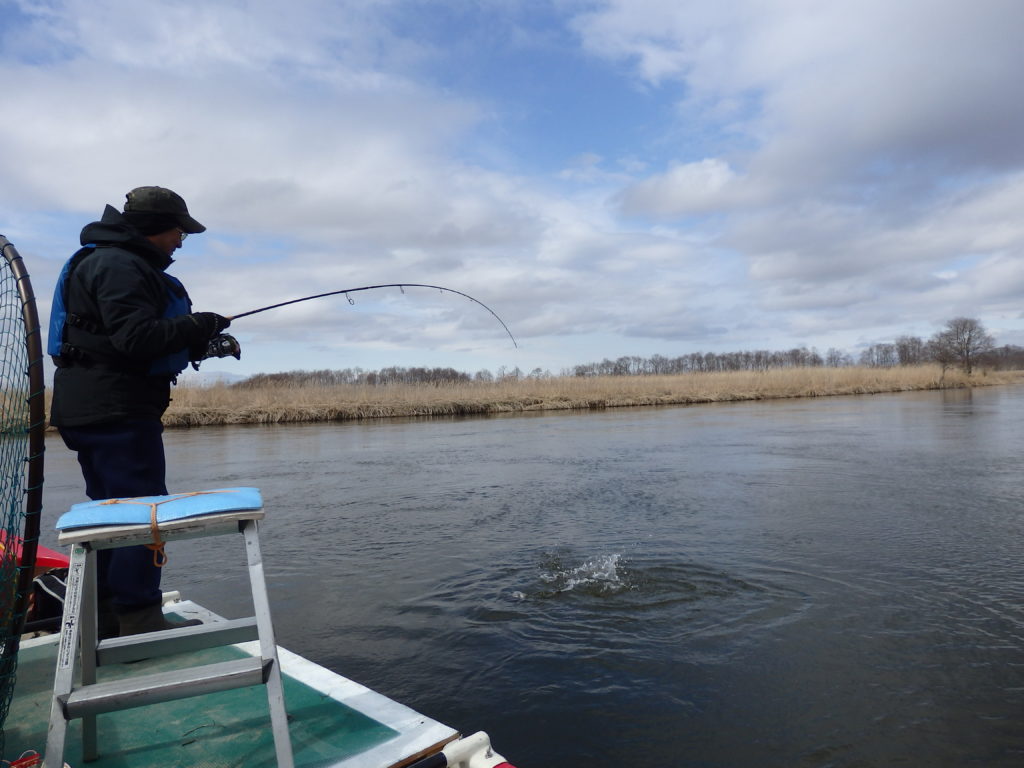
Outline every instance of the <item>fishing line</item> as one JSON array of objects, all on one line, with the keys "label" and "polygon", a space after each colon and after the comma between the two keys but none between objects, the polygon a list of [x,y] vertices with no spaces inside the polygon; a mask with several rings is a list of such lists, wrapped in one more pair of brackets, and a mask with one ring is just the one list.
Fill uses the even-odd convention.
[{"label": "fishing line", "polygon": [[395,287],[399,288],[403,294],[406,287],[418,287],[434,289],[444,292],[453,293],[468,299],[487,310],[502,326],[513,342],[514,346],[518,349],[518,343],[506,324],[490,307],[472,296],[457,290],[442,286],[426,284],[404,283],[396,283],[394,284],[384,284],[337,290],[290,300],[278,303],[230,316],[227,318],[233,322],[241,318],[292,304],[335,295],[345,295],[350,304],[354,305],[354,301],[348,294],[356,292]]}]

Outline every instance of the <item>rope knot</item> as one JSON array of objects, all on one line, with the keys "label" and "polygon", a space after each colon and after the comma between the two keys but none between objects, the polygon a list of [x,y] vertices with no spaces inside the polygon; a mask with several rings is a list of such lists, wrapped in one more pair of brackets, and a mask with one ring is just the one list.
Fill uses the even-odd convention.
[{"label": "rope knot", "polygon": [[175,494],[157,502],[141,501],[142,497],[126,498],[115,498],[102,501],[99,505],[126,504],[138,504],[150,507],[150,530],[153,539],[152,543],[144,545],[153,552],[153,562],[155,567],[160,568],[164,567],[169,560],[165,550],[165,542],[161,539],[157,512],[157,508],[161,505],[189,497],[228,492],[224,490],[200,491]]}]

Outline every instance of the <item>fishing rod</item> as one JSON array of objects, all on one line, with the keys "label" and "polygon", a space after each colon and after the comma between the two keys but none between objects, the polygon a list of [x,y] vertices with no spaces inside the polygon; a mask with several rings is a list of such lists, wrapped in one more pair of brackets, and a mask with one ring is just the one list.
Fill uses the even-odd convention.
[{"label": "fishing rod", "polygon": [[345,295],[351,305],[355,303],[348,294],[356,292],[395,287],[399,288],[403,294],[406,287],[418,287],[434,289],[459,295],[472,301],[487,310],[502,326],[513,342],[514,346],[518,348],[516,340],[503,320],[488,306],[474,297],[460,291],[447,287],[427,284],[405,283],[394,283],[359,287],[333,291],[290,300],[251,310],[228,317],[231,322],[245,317],[288,305],[325,297],[337,295]]}]

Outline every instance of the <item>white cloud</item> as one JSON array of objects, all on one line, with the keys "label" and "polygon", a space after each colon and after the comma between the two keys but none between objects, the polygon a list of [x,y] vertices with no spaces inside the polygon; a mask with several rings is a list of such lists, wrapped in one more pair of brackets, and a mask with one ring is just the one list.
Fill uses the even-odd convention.
[{"label": "white cloud", "polygon": [[[452,285],[498,310],[528,350],[508,359],[500,330],[486,314],[439,296],[407,295],[301,305],[239,322],[238,333],[248,335],[244,365],[257,369],[323,365],[349,352],[366,367],[441,358],[470,370],[503,364],[560,369],[605,344],[600,356],[813,344],[825,348],[852,339],[910,332],[949,314],[1003,317],[1023,274],[1024,101],[1017,97],[1024,5],[1006,0],[881,2],[634,0],[472,6],[394,2],[184,2],[160,5],[114,0],[57,0],[15,6],[34,20],[0,23],[0,75],[8,119],[0,123],[0,225],[23,238],[22,253],[71,252],[78,227],[137,184],[161,184],[179,190],[210,232],[189,242],[176,267],[200,307],[239,311],[323,290],[396,281]],[[675,106],[645,115],[674,115],[673,124],[646,125],[626,142],[596,154],[591,134],[606,129],[599,111],[621,109],[595,95],[592,114],[576,115],[584,99],[556,114],[569,151],[553,160],[543,132],[507,142],[537,112],[560,108],[524,97],[563,77],[563,93],[588,93],[587,65],[622,73],[648,102]],[[537,66],[544,78],[510,96],[509,69],[553,54],[565,38],[555,24],[574,29],[580,48],[565,67]],[[482,22],[497,17],[500,36],[443,24]],[[484,98],[455,63],[491,86]]]},{"label": "white cloud", "polygon": [[704,159],[697,162],[673,165],[665,174],[648,177],[625,189],[620,197],[623,210],[628,214],[652,215],[670,217],[727,210],[748,200],[752,193],[727,163],[718,159]]},{"label": "white cloud", "polygon": [[952,0],[908,0],[898,3],[875,0],[822,3],[806,0],[781,0],[772,4],[749,0],[726,4],[670,0],[614,0],[578,20],[584,46],[599,55],[635,64],[639,76],[654,84],[683,83],[683,96],[702,120],[720,117],[713,107],[744,107],[752,112],[744,129],[758,143],[760,161],[769,171],[799,174],[816,170],[793,165],[794,160],[813,158],[846,175],[863,158],[900,162],[907,159],[988,167],[1006,161],[1021,162],[1024,150],[1014,138],[1024,126],[1024,102],[1014,97],[1024,55],[1015,33],[1024,23],[1024,6],[1011,0],[983,0],[968,4]]},{"label": "white cloud", "polygon": [[[851,323],[911,322],[925,314],[940,317],[953,306],[970,315],[998,307],[1001,280],[986,279],[1024,258],[1019,218],[1020,172],[1024,159],[1024,101],[1016,97],[1024,56],[1013,31],[1024,26],[1024,6],[1010,2],[842,2],[712,3],[613,0],[577,19],[584,46],[597,55],[627,64],[651,87],[678,94],[680,148],[688,147],[687,134],[717,129],[718,158],[679,157],[663,172],[637,178],[621,195],[627,213],[673,219],[707,212],[706,231],[721,231],[719,242],[746,256],[758,306],[786,325],[785,313],[797,309],[827,317],[835,307],[859,309]],[[944,268],[965,254],[998,253],[967,271]]]}]

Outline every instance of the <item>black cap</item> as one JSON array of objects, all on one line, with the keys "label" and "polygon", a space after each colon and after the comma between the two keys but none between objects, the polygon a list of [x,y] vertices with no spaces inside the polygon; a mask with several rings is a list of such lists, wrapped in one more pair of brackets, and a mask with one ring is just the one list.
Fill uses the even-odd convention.
[{"label": "black cap", "polygon": [[190,216],[184,199],[172,190],[156,186],[137,187],[126,194],[125,213],[140,213],[161,214],[171,217],[184,232],[192,234],[204,232],[207,228]]}]

